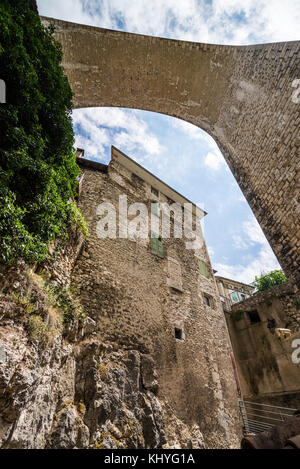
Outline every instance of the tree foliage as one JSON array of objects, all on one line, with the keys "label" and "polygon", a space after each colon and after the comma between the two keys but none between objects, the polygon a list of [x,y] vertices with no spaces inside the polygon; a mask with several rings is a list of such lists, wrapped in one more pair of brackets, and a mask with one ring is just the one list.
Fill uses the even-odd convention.
[{"label": "tree foliage", "polygon": [[280,270],[275,270],[265,274],[261,274],[261,276],[259,277],[255,277],[255,282],[254,280],[253,285],[257,288],[258,292],[262,291],[267,290],[272,287],[286,282],[288,280],[287,279],[284,273]]},{"label": "tree foliage", "polygon": [[7,104],[0,104],[0,260],[10,263],[15,261],[17,257],[22,257],[27,261],[40,261],[46,256],[48,244],[53,238],[66,236],[66,228],[76,219],[80,218],[72,201],[76,193],[78,169],[73,148],[74,139],[71,119],[72,101],[72,92],[61,65],[62,53],[60,45],[53,39],[53,29],[44,27],[41,23],[38,15],[30,6],[31,0],[1,0],[0,7],[0,78],[6,82]]}]

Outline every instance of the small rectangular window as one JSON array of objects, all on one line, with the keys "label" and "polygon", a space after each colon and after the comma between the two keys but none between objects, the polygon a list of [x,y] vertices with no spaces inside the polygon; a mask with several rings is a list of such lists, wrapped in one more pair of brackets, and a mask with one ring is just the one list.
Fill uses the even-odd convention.
[{"label": "small rectangular window", "polygon": [[210,276],[209,271],[207,265],[203,260],[199,259],[198,260],[198,266],[201,274],[207,278],[211,277]]},{"label": "small rectangular window", "polygon": [[248,316],[251,324],[253,324],[261,322],[260,316],[259,315],[257,311],[258,310],[253,310],[248,312]]},{"label": "small rectangular window", "polygon": [[206,293],[203,293],[203,303],[207,306],[212,309],[215,309],[216,307],[215,299],[210,295]]},{"label": "small rectangular window", "polygon": [[237,293],[235,291],[231,291],[230,294],[231,299],[233,303],[235,303],[239,302],[239,299]]},{"label": "small rectangular window", "polygon": [[159,191],[155,188],[152,186],[151,187],[151,193],[158,197],[159,195]]},{"label": "small rectangular window", "polygon": [[174,330],[175,336],[175,338],[179,340],[183,340],[183,336],[182,329],[178,328],[175,327],[175,332]]},{"label": "small rectangular window", "polygon": [[210,298],[209,297],[205,295],[204,298],[204,303],[208,306],[210,306]]}]

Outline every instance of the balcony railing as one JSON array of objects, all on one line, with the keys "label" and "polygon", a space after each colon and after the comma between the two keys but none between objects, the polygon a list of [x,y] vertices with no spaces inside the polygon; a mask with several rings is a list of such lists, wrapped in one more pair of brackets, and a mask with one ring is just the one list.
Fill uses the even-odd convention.
[{"label": "balcony railing", "polygon": [[275,406],[247,401],[239,400],[239,406],[243,424],[243,431],[244,435],[255,434],[260,433],[269,429],[277,425],[282,424],[285,420],[293,415],[296,409],[292,408],[288,408]]}]

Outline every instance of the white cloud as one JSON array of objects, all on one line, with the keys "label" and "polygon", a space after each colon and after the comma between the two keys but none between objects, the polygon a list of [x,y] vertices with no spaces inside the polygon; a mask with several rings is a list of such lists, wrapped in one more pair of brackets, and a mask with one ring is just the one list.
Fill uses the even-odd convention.
[{"label": "white cloud", "polygon": [[213,257],[215,253],[214,249],[210,246],[207,246],[207,249],[210,257]]},{"label": "white cloud", "polygon": [[248,238],[250,242],[250,243],[254,244],[256,243],[260,244],[264,246],[268,246],[268,242],[265,237],[263,232],[257,221],[254,217],[250,217],[252,218],[244,222],[243,223],[243,230],[245,234]]},{"label": "white cloud", "polygon": [[90,24],[94,23],[92,16],[85,10],[84,5],[85,2],[78,0],[50,0],[37,0],[39,15],[46,16],[83,24]]},{"label": "white cloud", "polygon": [[248,44],[258,42],[265,42],[295,40],[299,40],[300,6],[299,0],[229,0],[213,0],[211,4],[203,0],[186,0],[182,1],[172,0],[107,0],[38,0],[40,14],[71,21],[114,29],[121,29],[131,32],[202,42],[225,44]]},{"label": "white cloud", "polygon": [[238,234],[235,234],[232,236],[234,245],[235,248],[240,250],[241,249],[246,249],[250,246],[249,245],[245,239],[244,238],[244,237]]},{"label": "white cloud", "polygon": [[233,239],[235,243],[235,247],[239,249],[248,249],[246,247],[258,245],[260,246],[258,254],[254,257],[249,254],[242,259],[246,262],[235,265],[231,265],[222,263],[215,263],[214,268],[218,271],[218,275],[241,281],[246,283],[250,283],[254,281],[255,277],[275,269],[280,269],[280,266],[263,233],[258,223],[254,217],[253,217],[242,224],[242,235],[234,235]]},{"label": "white cloud", "polygon": [[190,139],[201,141],[206,147],[208,146],[210,150],[206,155],[204,159],[204,163],[207,167],[213,171],[219,171],[223,166],[227,167],[226,162],[217,144],[213,138],[208,134],[194,125],[179,119],[175,119],[170,122],[172,126],[179,129],[185,133]]},{"label": "white cloud", "polygon": [[205,155],[204,163],[208,168],[214,171],[218,171],[224,164],[226,164],[223,156],[220,151],[218,151],[213,153],[211,152],[207,153],[206,157]]},{"label": "white cloud", "polygon": [[112,144],[131,154],[137,151],[143,153],[143,160],[145,160],[158,155],[163,151],[163,147],[156,136],[151,133],[145,121],[137,116],[136,111],[124,110],[117,108],[87,108],[89,109],[73,110],[73,124],[75,128],[81,130],[76,132],[76,146],[86,149],[87,156],[91,156],[103,159],[104,146],[108,146]]},{"label": "white cloud", "polygon": [[227,278],[234,279],[246,283],[250,283],[254,281],[255,277],[260,275],[262,273],[266,273],[275,269],[280,269],[280,266],[272,251],[270,247],[263,247],[259,252],[258,256],[246,265],[241,264],[235,265],[230,265],[219,263],[215,263],[214,266],[218,273],[216,274]]},{"label": "white cloud", "polygon": [[79,111],[73,111],[73,125],[75,126],[80,125],[80,132],[76,132],[75,139],[75,143],[76,147],[83,148],[88,156],[96,158],[104,152],[104,146],[109,144],[110,141],[108,131],[104,129],[99,127],[98,123],[92,118],[90,110],[83,110]]}]

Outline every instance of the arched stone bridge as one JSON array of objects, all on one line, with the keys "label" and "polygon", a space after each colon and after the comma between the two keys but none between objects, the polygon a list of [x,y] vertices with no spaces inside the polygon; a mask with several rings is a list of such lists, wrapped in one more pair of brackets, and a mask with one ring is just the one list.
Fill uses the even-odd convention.
[{"label": "arched stone bridge", "polygon": [[189,122],[205,130],[216,140],[266,236],[286,273],[300,285],[300,166],[300,41],[247,46],[222,46],[165,39],[98,28],[42,17],[42,22],[54,24],[56,37],[63,46],[63,65],[75,95],[74,100],[75,108],[98,106],[115,106],[140,109],[171,115]]}]

